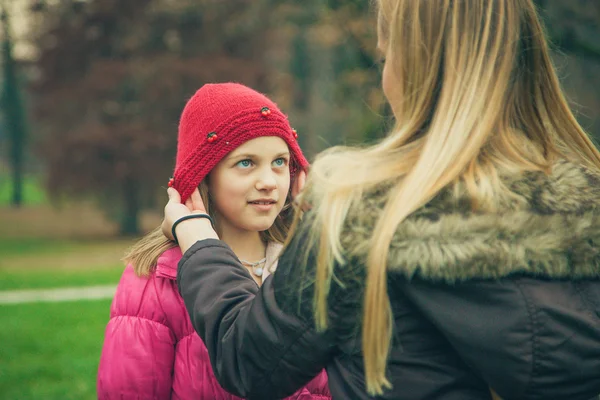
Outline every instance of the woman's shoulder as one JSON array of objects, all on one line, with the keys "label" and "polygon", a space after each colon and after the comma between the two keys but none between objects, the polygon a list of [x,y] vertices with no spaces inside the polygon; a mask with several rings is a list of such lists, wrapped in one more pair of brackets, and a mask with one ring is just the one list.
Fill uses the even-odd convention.
[{"label": "woman's shoulder", "polygon": [[[600,277],[600,270],[594,266],[600,265],[600,174],[568,161],[557,162],[551,173],[525,173],[506,178],[506,183],[520,199],[491,213],[472,211],[469,198],[454,195],[448,191],[442,192],[423,207],[412,214],[398,226],[391,243],[388,260],[388,270],[409,278],[415,277],[452,283],[473,279],[496,279],[515,274],[525,274],[559,279]],[[370,248],[370,239],[386,198],[386,191],[380,190],[367,195],[361,211],[354,211],[349,215],[343,242],[349,257],[364,261]]]}]

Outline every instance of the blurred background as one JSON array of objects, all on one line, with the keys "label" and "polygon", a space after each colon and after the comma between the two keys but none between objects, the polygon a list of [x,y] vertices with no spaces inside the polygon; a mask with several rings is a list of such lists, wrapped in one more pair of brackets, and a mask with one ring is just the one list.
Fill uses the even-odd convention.
[{"label": "blurred background", "polygon": [[[159,224],[166,196],[165,188],[174,166],[178,119],[185,102],[205,82],[237,81],[269,94],[289,116],[309,159],[331,145],[371,142],[384,135],[391,121],[379,84],[380,72],[375,53],[375,13],[364,0],[0,0],[0,344],[0,399],[95,399],[95,375],[111,298],[123,267],[120,260],[126,248],[142,235]],[[600,0],[538,0],[562,82],[580,122],[598,142],[600,131]],[[71,298],[63,288],[79,288]]]}]

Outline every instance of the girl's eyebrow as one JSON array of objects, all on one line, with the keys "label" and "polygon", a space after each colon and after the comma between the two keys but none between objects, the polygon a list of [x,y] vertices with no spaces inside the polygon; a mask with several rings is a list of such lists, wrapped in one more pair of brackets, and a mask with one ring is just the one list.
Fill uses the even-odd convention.
[{"label": "girl's eyebrow", "polygon": [[256,154],[246,153],[242,154],[232,155],[230,155],[226,158],[229,160],[254,159],[256,158]]},{"label": "girl's eyebrow", "polygon": [[[227,158],[232,160],[235,159],[244,159],[248,158],[249,159],[253,159],[259,157],[257,154],[248,153],[244,153],[244,154],[231,155]],[[290,155],[289,151],[288,151],[277,154],[273,157],[274,159],[279,158]]]}]

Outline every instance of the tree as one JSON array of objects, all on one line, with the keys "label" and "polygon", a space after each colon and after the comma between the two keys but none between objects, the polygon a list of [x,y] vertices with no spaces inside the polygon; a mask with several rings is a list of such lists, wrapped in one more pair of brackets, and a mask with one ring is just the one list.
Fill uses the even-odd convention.
[{"label": "tree", "polygon": [[[34,87],[36,116],[36,134],[41,136],[41,154],[47,166],[49,190],[56,195],[66,192],[95,197],[120,220],[122,233],[135,233],[138,229],[137,215],[166,183],[174,161],[177,121],[185,101],[205,82],[233,80],[244,83],[272,95],[299,131],[301,144],[309,157],[331,145],[370,141],[381,137],[391,116],[380,87],[381,78],[376,55],[375,15],[367,2],[362,0],[218,0],[66,0],[47,2],[35,0],[38,32],[36,42],[40,55],[37,65],[41,77]],[[600,94],[590,82],[598,80],[600,65],[596,56],[599,14],[597,6],[585,0],[537,0],[548,23],[551,37],[562,46],[569,62],[561,75],[573,99],[592,108],[600,105]],[[598,136],[600,125],[591,118],[586,124]]]},{"label": "tree", "polygon": [[261,2],[183,0],[176,2],[161,0],[91,0],[84,2],[71,0],[52,5],[37,6],[43,21],[37,40],[40,51],[38,66],[42,75],[34,87],[37,99],[36,118],[43,135],[41,154],[47,165],[49,188],[52,194],[69,193],[91,196],[99,200],[115,217],[119,217],[123,234],[137,234],[139,230],[138,214],[166,185],[174,164],[178,119],[186,101],[203,83],[218,81],[237,81],[264,90],[268,71],[264,68],[265,36],[267,28],[264,24],[266,10]]},{"label": "tree", "polygon": [[5,124],[8,133],[7,137],[9,142],[9,162],[11,170],[12,188],[11,204],[15,207],[20,207],[23,203],[23,183],[24,157],[26,146],[26,138],[25,111],[19,87],[19,83],[16,64],[12,51],[13,45],[10,27],[10,18],[8,9],[0,4],[0,21],[2,24],[3,36],[2,47],[3,69],[3,84],[1,100]]},{"label": "tree", "polygon": [[376,44],[375,15],[369,3],[361,0],[326,1],[308,0],[301,3],[291,0],[272,2],[273,9],[272,18],[276,18],[278,22],[272,34],[274,46],[290,50],[278,54],[271,90],[282,99],[283,108],[289,112],[298,129],[303,150],[311,156],[329,146],[340,144],[362,143],[379,138],[385,133],[385,122],[390,119],[390,111],[386,105],[380,86],[381,77],[375,50]]}]

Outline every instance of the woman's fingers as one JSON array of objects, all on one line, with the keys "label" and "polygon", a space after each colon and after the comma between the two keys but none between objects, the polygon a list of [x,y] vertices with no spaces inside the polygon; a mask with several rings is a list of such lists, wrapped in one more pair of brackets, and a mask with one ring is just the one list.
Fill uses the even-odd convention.
[{"label": "woman's fingers", "polygon": [[[172,231],[176,221],[183,217],[196,213],[206,213],[203,201],[197,188],[183,205],[181,202],[181,195],[174,189],[169,187],[168,192],[169,200],[164,210],[165,214],[161,229],[164,235],[168,238],[172,240],[174,239]],[[192,219],[182,221],[182,224],[177,225],[178,244],[183,253],[198,240],[202,240],[208,238],[218,239],[218,236],[211,226],[206,224],[206,219],[202,219],[204,222],[195,219],[196,222],[187,222],[194,220]],[[187,226],[189,228],[179,228]]]},{"label": "woman's fingers", "polygon": [[167,190],[168,198],[169,198],[169,202],[181,203],[181,199],[180,195],[177,190],[171,187],[170,186]]},{"label": "woman's fingers", "polygon": [[168,188],[167,193],[169,199],[164,209],[164,219],[161,225],[162,231],[165,236],[170,239],[173,239],[171,229],[175,221],[180,218],[191,213],[191,200],[188,200],[189,206],[181,203],[181,197],[175,188]]},{"label": "woman's fingers", "polygon": [[194,212],[198,212],[207,213],[206,208],[203,201],[198,189],[196,188],[192,194],[190,198],[192,203],[192,208],[190,209]]}]

